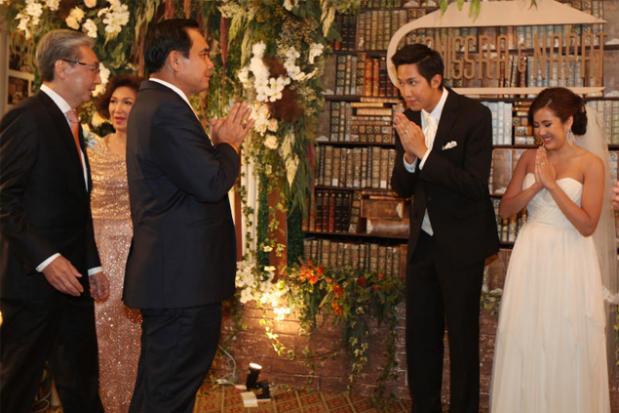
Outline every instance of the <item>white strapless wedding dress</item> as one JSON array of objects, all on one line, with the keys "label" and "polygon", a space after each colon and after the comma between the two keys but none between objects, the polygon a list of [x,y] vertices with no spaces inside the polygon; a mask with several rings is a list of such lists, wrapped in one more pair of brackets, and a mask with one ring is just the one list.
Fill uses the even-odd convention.
[{"label": "white strapless wedding dress", "polygon": [[[508,267],[497,332],[490,398],[491,413],[610,413],[603,292],[598,261],[592,238],[582,236],[559,209],[549,192],[543,189],[528,204],[528,220],[518,235]],[[580,205],[583,185],[574,179],[565,177],[557,180],[558,184],[573,201]],[[523,187],[528,187],[534,183],[534,175],[530,173],[525,176]]]}]

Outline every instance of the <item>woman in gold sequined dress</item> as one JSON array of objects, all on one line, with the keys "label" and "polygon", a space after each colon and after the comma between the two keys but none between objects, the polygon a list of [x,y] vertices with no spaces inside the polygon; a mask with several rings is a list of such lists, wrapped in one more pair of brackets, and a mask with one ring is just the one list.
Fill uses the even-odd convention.
[{"label": "woman in gold sequined dress", "polygon": [[128,76],[113,78],[108,85],[106,92],[97,103],[97,111],[103,116],[110,119],[115,131],[101,139],[97,139],[95,145],[88,149],[88,155],[91,166],[93,187],[91,201],[95,238],[103,269],[110,279],[110,295],[106,301],[96,303],[95,311],[99,353],[100,379],[100,394],[106,413],[124,413],[128,411],[136,376],[137,365],[140,349],[140,321],[139,312],[127,308],[121,300],[126,262],[132,236],[125,159],[127,120],[136,97],[139,84],[138,79]]}]

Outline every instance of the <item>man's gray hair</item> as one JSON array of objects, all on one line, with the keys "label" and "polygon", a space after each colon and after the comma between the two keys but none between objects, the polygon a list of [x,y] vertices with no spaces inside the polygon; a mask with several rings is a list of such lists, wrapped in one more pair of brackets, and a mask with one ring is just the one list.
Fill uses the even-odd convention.
[{"label": "man's gray hair", "polygon": [[64,29],[60,29],[51,31],[43,36],[40,40],[37,46],[35,57],[42,81],[54,81],[54,65],[57,60],[77,61],[80,58],[79,51],[80,46],[94,47],[94,40],[81,32]]}]

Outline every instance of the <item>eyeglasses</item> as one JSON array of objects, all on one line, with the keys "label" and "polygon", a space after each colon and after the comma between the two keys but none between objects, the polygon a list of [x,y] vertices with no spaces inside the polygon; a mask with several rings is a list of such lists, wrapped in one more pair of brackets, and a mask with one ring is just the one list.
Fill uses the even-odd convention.
[{"label": "eyeglasses", "polygon": [[96,74],[100,73],[99,62],[90,64],[79,61],[78,60],[62,59],[62,60],[71,64],[77,64],[85,67],[93,73]]}]

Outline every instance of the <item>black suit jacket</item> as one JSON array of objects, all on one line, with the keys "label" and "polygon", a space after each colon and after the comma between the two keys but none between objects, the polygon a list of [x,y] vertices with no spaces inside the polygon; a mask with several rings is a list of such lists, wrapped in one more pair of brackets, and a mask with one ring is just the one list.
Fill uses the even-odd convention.
[{"label": "black suit jacket", "polygon": [[[42,91],[6,114],[0,123],[0,297],[9,299],[46,298],[55,290],[35,268],[54,253],[59,252],[73,264],[82,275],[80,281],[88,292],[88,281],[87,270],[100,265],[94,238],[88,192],[85,185],[82,167],[67,120],[55,103]],[[88,171],[89,166],[80,130],[80,142]],[[92,186],[88,172],[88,189]]]},{"label": "black suit jacket", "polygon": [[128,128],[127,161],[129,191],[134,234],[126,269],[124,300],[128,306],[139,308],[173,308],[197,306],[220,301],[233,295],[236,266],[235,232],[227,194],[239,175],[240,158],[229,144],[212,145],[201,124],[187,103],[172,90],[156,82],[144,81],[141,87],[129,118]]},{"label": "black suit jacket", "polygon": [[[413,205],[410,212],[411,232],[409,242],[409,259],[416,246],[426,209],[433,229],[435,242],[441,256],[455,265],[465,265],[482,260],[498,251],[498,238],[494,210],[489,196],[488,185],[492,153],[492,132],[490,110],[478,102],[449,90],[439,123],[433,147],[421,170],[418,161],[415,173],[409,173],[403,165],[403,151],[399,137],[396,141],[397,155],[391,181],[392,188],[401,196],[408,197],[413,196]],[[405,115],[421,127],[420,113],[407,110]],[[451,149],[444,147],[450,142]]]}]

